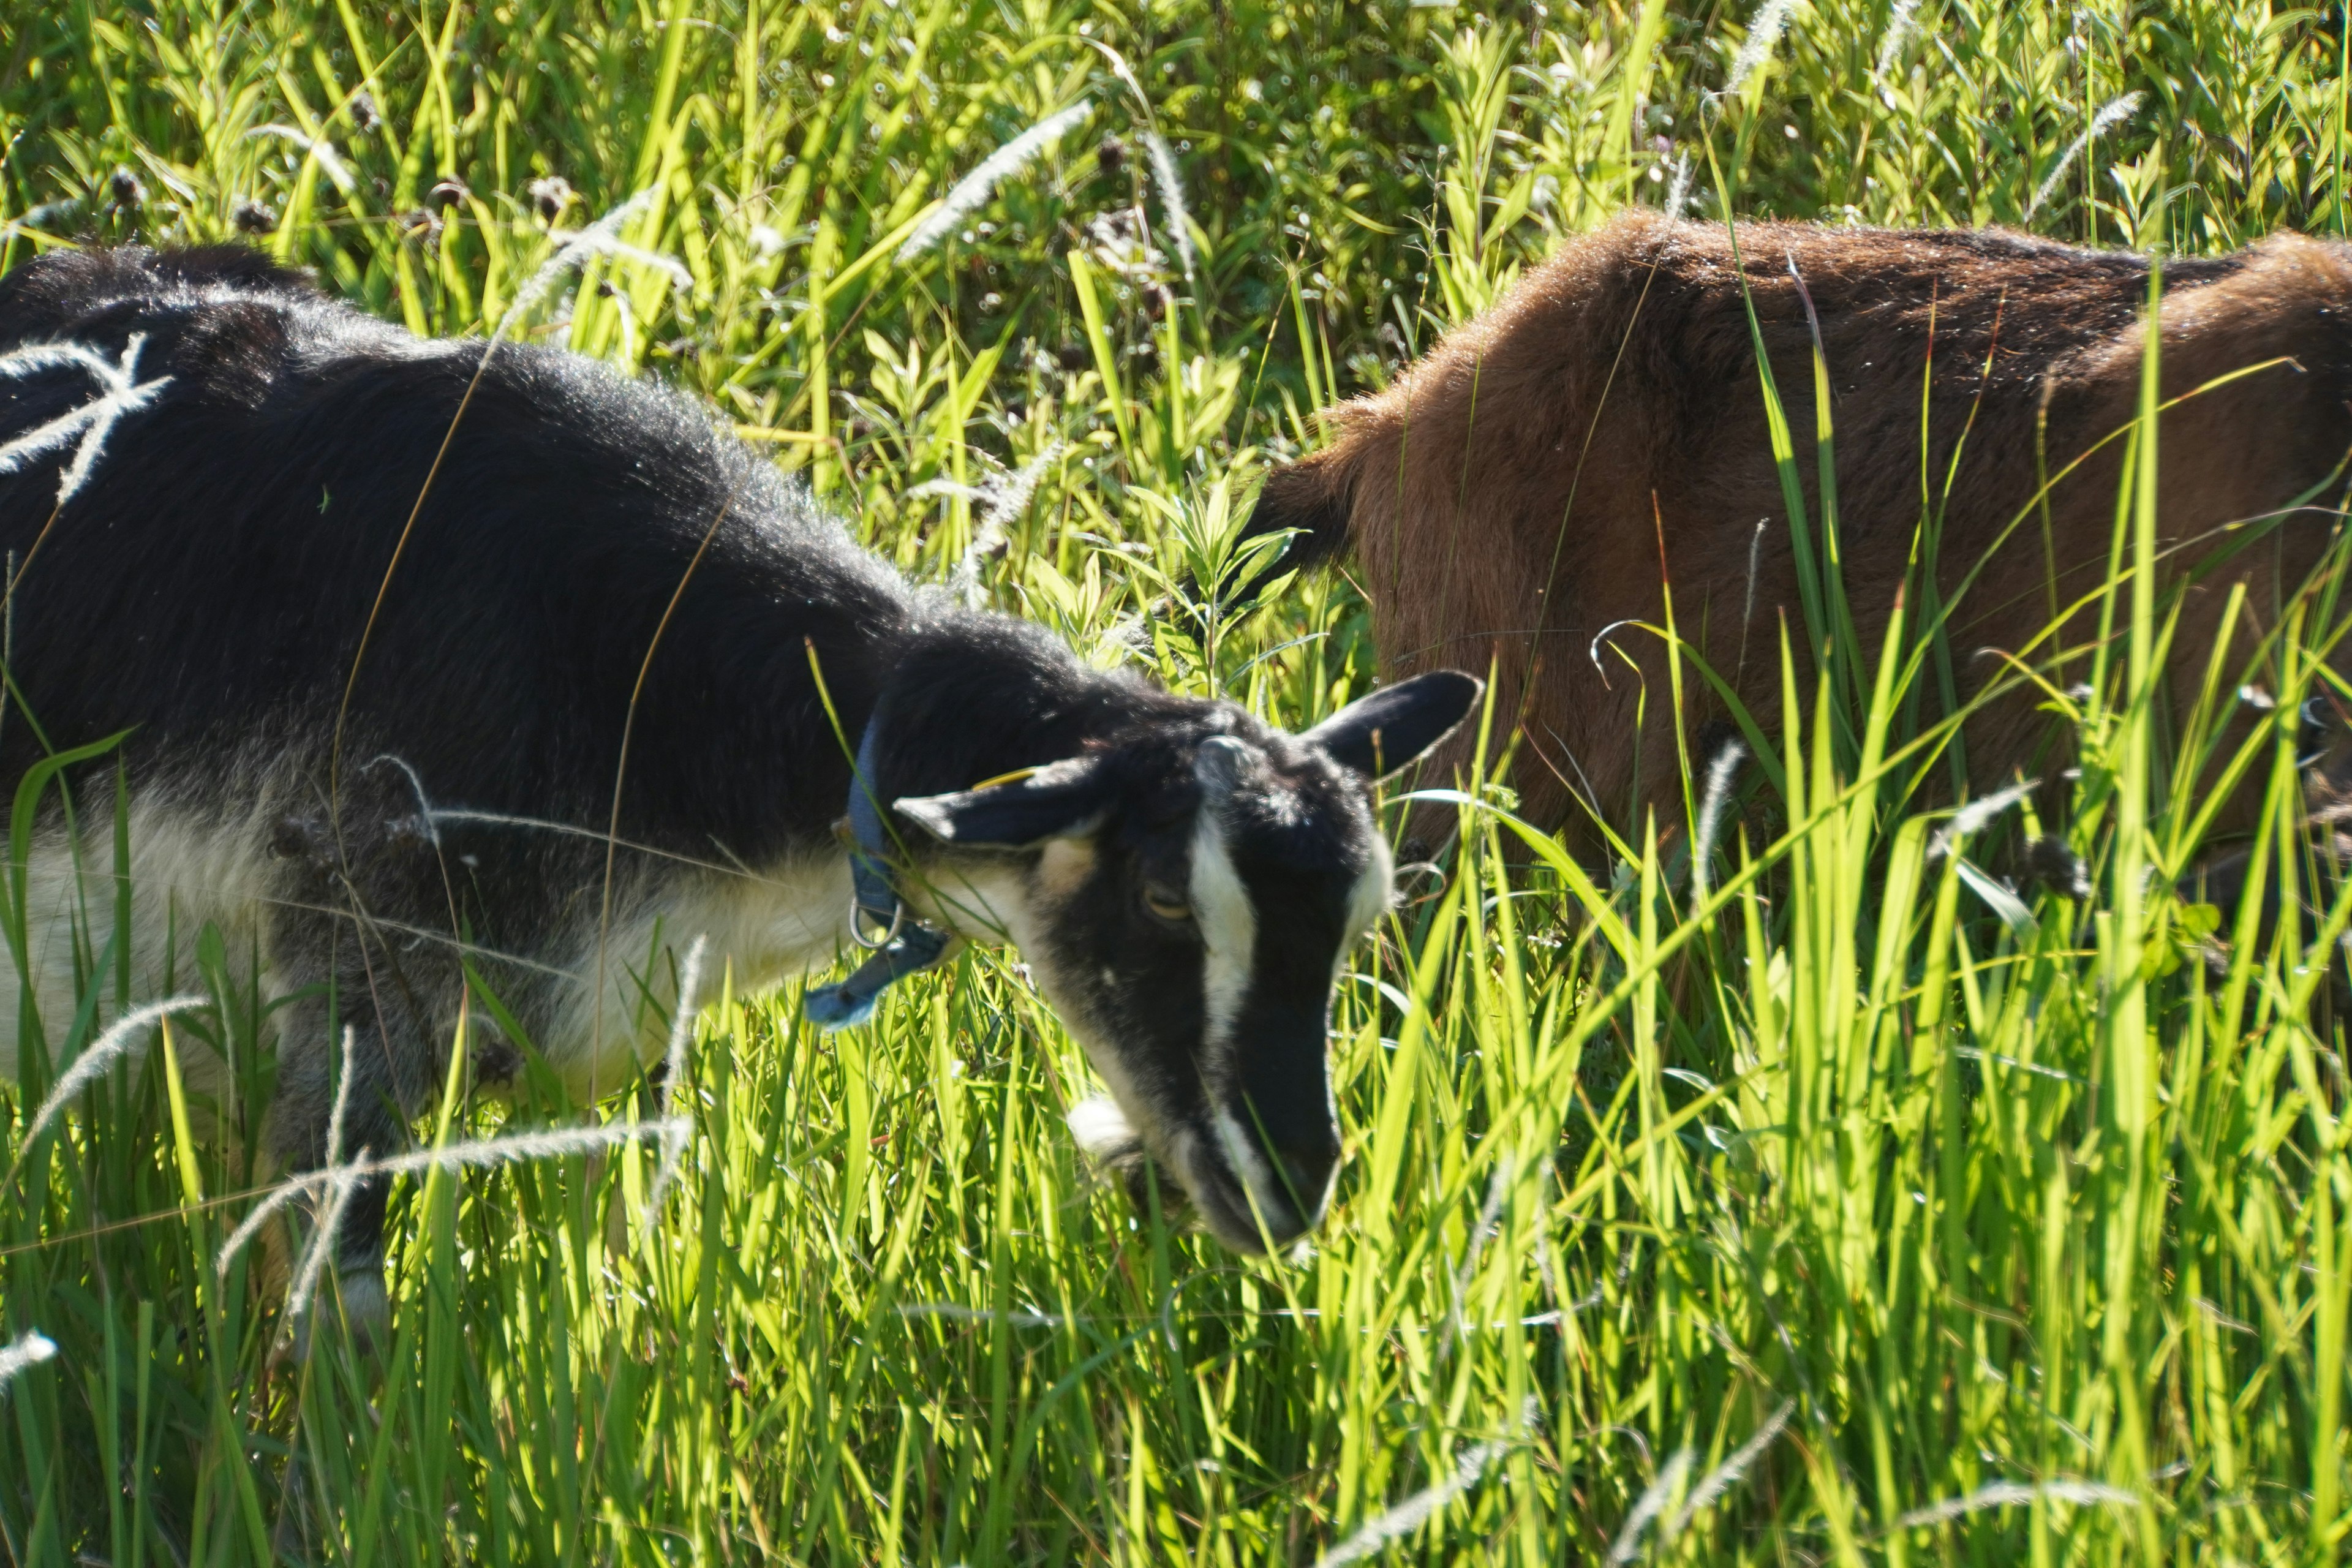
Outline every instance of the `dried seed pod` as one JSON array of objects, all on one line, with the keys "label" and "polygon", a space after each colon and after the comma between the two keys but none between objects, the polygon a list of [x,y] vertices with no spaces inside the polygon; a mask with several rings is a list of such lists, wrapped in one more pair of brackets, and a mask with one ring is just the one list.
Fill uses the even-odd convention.
[{"label": "dried seed pod", "polygon": [[362,89],[353,95],[348,106],[349,118],[355,132],[359,134],[371,134],[381,123],[381,116],[374,100],[367,90]]},{"label": "dried seed pod", "polygon": [[237,231],[247,235],[259,236],[273,233],[278,226],[278,216],[272,208],[259,200],[248,198],[237,203],[232,210],[231,220]]},{"label": "dried seed pod", "polygon": [[125,210],[136,210],[143,205],[145,195],[144,186],[132,171],[126,167],[118,167],[111,175],[110,181],[110,192],[113,205]]},{"label": "dried seed pod", "polygon": [[1097,146],[1096,155],[1098,170],[1104,175],[1114,174],[1123,167],[1127,157],[1127,147],[1118,137],[1106,137]]},{"label": "dried seed pod", "polygon": [[2093,893],[2086,865],[2062,837],[2045,836],[2032,839],[2025,847],[2026,870],[2030,880],[2062,897],[2082,901],[2090,899]]},{"label": "dried seed pod", "polygon": [[397,215],[394,220],[402,239],[414,242],[429,251],[437,247],[444,226],[443,221],[433,213],[422,208],[416,208]]},{"label": "dried seed pod", "polygon": [[1074,343],[1066,343],[1055,350],[1055,356],[1061,368],[1066,372],[1076,373],[1084,369],[1091,363],[1091,355],[1084,345]]},{"label": "dried seed pod", "polygon": [[550,175],[530,181],[526,192],[541,220],[552,224],[575,199],[575,194],[566,179],[559,175]]},{"label": "dried seed pod", "polygon": [[460,178],[453,174],[441,178],[426,194],[425,204],[427,208],[437,213],[446,213],[450,207],[472,199],[470,187]]}]

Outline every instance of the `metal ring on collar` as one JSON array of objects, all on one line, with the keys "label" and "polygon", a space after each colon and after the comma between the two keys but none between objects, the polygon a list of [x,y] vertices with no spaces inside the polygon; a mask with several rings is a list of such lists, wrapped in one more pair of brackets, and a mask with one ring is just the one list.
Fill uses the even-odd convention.
[{"label": "metal ring on collar", "polygon": [[906,907],[903,901],[895,900],[888,926],[879,937],[869,937],[865,928],[864,917],[877,912],[858,902],[854,897],[852,903],[852,920],[849,933],[854,943],[863,949],[873,951],[887,948],[898,940],[906,920]]}]

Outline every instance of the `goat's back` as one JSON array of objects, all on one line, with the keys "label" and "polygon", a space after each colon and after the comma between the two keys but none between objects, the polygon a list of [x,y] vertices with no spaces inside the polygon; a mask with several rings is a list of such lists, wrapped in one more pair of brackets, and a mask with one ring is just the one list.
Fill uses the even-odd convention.
[{"label": "goat's back", "polygon": [[[770,854],[779,822],[829,822],[847,776],[809,671],[813,644],[847,711],[870,703],[875,647],[896,637],[907,616],[904,584],[688,400],[574,356],[520,343],[424,341],[320,295],[306,279],[241,249],[207,251],[52,253],[0,279],[0,353],[43,342],[77,343],[118,364],[137,339],[136,381],[165,384],[114,426],[85,485],[61,508],[56,456],[0,474],[0,546],[26,566],[13,608],[12,669],[48,740],[60,748],[134,725],[133,766],[167,787],[220,786],[232,752],[257,743],[313,761],[341,713],[354,746],[395,752],[464,805],[593,817],[608,795],[642,668],[625,831],[702,853],[716,832],[739,854]],[[97,388],[79,371],[0,378],[0,442],[88,405]],[[27,725],[0,731],[0,775],[14,778],[37,752]],[[667,615],[659,658],[644,661]]]},{"label": "goat's back", "polygon": [[[1564,248],[1484,317],[1451,333],[1385,392],[1334,410],[1329,448],[1270,478],[1254,528],[1306,527],[1311,550],[1353,538],[1385,658],[1400,669],[1494,665],[1498,714],[1525,722],[1517,780],[1530,815],[1554,826],[1581,817],[1579,795],[1612,822],[1679,795],[1664,649],[1655,635],[1611,626],[1664,623],[1668,585],[1675,626],[1760,720],[1778,716],[1781,625],[1801,654],[1807,643],[1795,553],[1756,363],[1757,333],[1767,349],[1818,541],[1813,344],[1827,366],[1844,586],[1864,647],[1874,655],[1923,517],[1940,518],[1939,583],[1949,595],[1982,567],[1955,607],[1951,637],[1962,695],[2000,667],[1992,648],[2048,664],[2053,647],[2033,637],[2102,582],[2114,531],[2124,429],[2137,412],[2149,263],[2137,255],[2079,249],[2001,232],[1894,232],[1762,222],[1738,230],[1633,215]],[[2175,657],[2202,666],[2231,582],[2254,588],[2244,652],[2326,547],[2335,511],[2277,512],[2325,488],[2352,447],[2352,249],[2284,235],[2231,258],[2168,263],[2163,279],[2163,394],[2176,398],[2234,372],[2264,367],[2181,402],[2163,420],[2160,530],[2183,563],[2209,554],[2204,541],[2240,547],[2229,566],[2192,589]],[[2046,729],[2025,701],[1995,706],[1968,730],[1970,772],[1984,788],[2030,761]],[[1722,717],[1724,706],[1693,679],[1686,723]],[[2064,639],[2079,650],[2092,621],[2076,614]]]}]

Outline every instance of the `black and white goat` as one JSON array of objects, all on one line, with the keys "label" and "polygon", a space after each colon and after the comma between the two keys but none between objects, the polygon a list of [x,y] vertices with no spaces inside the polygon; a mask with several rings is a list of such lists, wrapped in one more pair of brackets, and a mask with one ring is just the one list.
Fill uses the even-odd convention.
[{"label": "black and white goat", "polygon": [[[854,935],[852,858],[834,829],[847,803],[865,861],[856,900],[896,932],[856,979],[821,998],[842,1019],[952,939],[1013,942],[1112,1091],[1071,1121],[1094,1151],[1141,1153],[1175,1179],[1217,1238],[1245,1251],[1301,1235],[1321,1217],[1340,1148],[1325,1063],[1326,1013],[1339,964],[1390,900],[1390,863],[1366,788],[1455,726],[1479,683],[1446,671],[1378,691],[1301,736],[1269,729],[1244,710],[1087,668],[1038,628],[914,590],[687,401],[555,351],[412,339],[241,251],[45,256],[0,280],[0,543],[20,564],[9,666],[25,716],[0,727],[0,776],[129,727],[133,972],[149,994],[207,921],[261,954],[268,994],[286,996],[267,1150],[295,1170],[325,1158],[345,1023],[357,1026],[343,1146],[389,1150],[441,1082],[472,972],[583,1097],[622,1087],[658,1045],[663,940],[701,934],[752,984],[828,966]],[[32,983],[46,1016],[72,999],[75,919],[108,941],[107,900],[78,903],[63,817],[45,824],[31,869]],[[346,1310],[363,1325],[382,1317],[382,1190],[348,1206],[336,1261]],[[114,424],[94,468],[76,455],[101,420]],[[108,864],[101,827],[82,848],[86,864]]]}]

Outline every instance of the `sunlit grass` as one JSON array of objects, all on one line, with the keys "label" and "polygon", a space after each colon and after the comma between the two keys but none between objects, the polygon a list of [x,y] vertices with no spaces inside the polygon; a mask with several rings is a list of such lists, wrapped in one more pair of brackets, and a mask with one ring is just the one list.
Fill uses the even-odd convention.
[{"label": "sunlit grass", "polygon": [[[699,1020],[673,1110],[693,1121],[682,1176],[646,1227],[662,1149],[425,1174],[394,1199],[394,1341],[375,1363],[330,1352],[272,1368],[279,1325],[250,1258],[214,1266],[251,1201],[252,1118],[190,1104],[175,1062],[228,1047],[263,1093],[251,959],[210,943],[191,983],[216,995],[27,1143],[51,1072],[37,1052],[0,1145],[0,1342],[58,1352],[0,1363],[0,1540],[13,1563],[1310,1563],[1326,1551],[1433,1561],[2316,1563],[2341,1553],[2352,1165],[2329,978],[2352,902],[2228,931],[2163,890],[2196,855],[2201,798],[2175,787],[2151,678],[2173,608],[2143,572],[2109,584],[2116,652],[2069,709],[2084,769],[2065,835],[2091,895],[2014,894],[1906,782],[1938,735],[1906,704],[1931,640],[1859,647],[1819,581],[1823,678],[1791,682],[1693,879],[1688,819],[1638,825],[1610,866],[1580,866],[1474,787],[1444,880],[1420,879],[1343,983],[1331,1050],[1349,1150],[1331,1224],[1294,1258],[1247,1263],[1132,1209],[1081,1167],[1059,1118],[1087,1089],[1084,1061],[1009,955],[973,955],[891,992],[874,1027],[819,1038],[782,998],[725,997]],[[1262,609],[1217,591],[1256,473],[1555,244],[1696,167],[1689,210],[1720,217],[1707,153],[1741,213],[1908,223],[2023,222],[2066,239],[2210,251],[2282,226],[2343,227],[2342,22],[2259,8],[1947,4],[1454,8],[1292,4],[719,5],[39,7],[0,17],[0,263],[85,237],[250,241],[421,332],[513,331],[688,386],[821,490],[902,568],[1041,621],[1084,652],[1303,726],[1370,681],[1362,605],[1342,578],[1291,582]],[[2251,670],[2215,670],[2209,689],[2301,690],[2342,632],[2331,577]],[[591,1112],[535,1084],[512,1110],[451,1100],[419,1139],[665,1113],[653,1087]],[[2273,878],[2294,855],[2292,703],[2248,752]],[[81,1016],[37,1020],[61,1065],[136,1004],[93,950]],[[925,218],[994,153],[1083,101],[938,236]],[[526,285],[563,246],[640,192],[633,216],[535,301]],[[2144,496],[2120,524],[2119,560],[2154,536]]]}]

